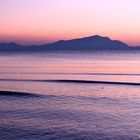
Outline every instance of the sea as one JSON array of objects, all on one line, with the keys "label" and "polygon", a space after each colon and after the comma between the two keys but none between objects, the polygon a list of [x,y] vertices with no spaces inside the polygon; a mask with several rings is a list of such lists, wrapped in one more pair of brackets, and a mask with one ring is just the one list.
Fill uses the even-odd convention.
[{"label": "sea", "polygon": [[49,52],[19,53],[0,53],[0,140],[140,140],[140,51],[111,51],[81,52],[77,51],[71,52]]}]

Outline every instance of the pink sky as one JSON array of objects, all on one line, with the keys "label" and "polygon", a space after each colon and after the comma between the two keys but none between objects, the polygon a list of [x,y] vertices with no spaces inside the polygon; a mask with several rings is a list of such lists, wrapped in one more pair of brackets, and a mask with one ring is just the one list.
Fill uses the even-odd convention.
[{"label": "pink sky", "polygon": [[113,39],[121,40],[131,45],[140,45],[140,0],[0,0],[0,41],[13,42],[28,44],[45,43],[61,39],[68,39],[80,37],[89,36],[97,34],[103,36],[107,36]]}]

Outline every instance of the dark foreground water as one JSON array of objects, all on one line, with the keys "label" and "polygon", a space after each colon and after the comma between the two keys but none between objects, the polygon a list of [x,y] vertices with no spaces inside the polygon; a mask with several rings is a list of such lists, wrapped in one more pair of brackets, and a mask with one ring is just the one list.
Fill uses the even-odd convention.
[{"label": "dark foreground water", "polygon": [[129,53],[123,52],[111,53],[104,52],[100,53],[84,53],[80,54],[74,53],[56,53],[42,54],[2,55],[0,57],[0,140],[139,140],[140,138],[140,57],[138,52]]}]

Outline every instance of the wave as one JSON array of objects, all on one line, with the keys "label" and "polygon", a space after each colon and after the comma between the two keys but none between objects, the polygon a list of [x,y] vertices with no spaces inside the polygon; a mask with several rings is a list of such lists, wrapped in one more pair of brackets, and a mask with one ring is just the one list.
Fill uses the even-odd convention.
[{"label": "wave", "polygon": [[44,81],[49,82],[54,82],[67,83],[84,83],[91,84],[89,83],[93,84],[91,83],[100,84],[113,84],[117,85],[115,84],[124,85],[140,85],[140,83],[124,82],[117,82],[103,81],[99,81],[85,80],[42,80],[42,81],[46,82]]},{"label": "wave", "polygon": [[65,80],[61,79],[51,80],[53,79],[49,80],[41,80],[27,79],[0,79],[0,81],[10,81],[14,82],[13,81],[18,82],[22,81],[20,82],[50,82],[65,83],[81,83],[85,84],[83,83],[88,84],[108,84],[123,85],[133,85],[140,86],[140,83],[129,82],[125,82],[111,81],[101,81],[87,80]]},{"label": "wave", "polygon": [[6,96],[19,97],[39,97],[41,96],[36,94],[30,93],[21,92],[9,91],[0,91],[0,96]]}]

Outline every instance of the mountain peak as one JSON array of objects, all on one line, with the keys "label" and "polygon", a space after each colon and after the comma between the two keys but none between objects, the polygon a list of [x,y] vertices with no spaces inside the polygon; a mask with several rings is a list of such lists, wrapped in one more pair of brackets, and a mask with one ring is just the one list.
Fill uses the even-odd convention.
[{"label": "mountain peak", "polygon": [[64,40],[58,41],[54,43],[52,43],[48,45],[44,45],[44,47],[46,46],[48,50],[88,50],[86,51],[91,50],[119,50],[128,49],[128,45],[120,41],[114,40],[114,41],[107,37],[104,37],[99,35],[95,35],[93,36],[92,36],[80,38],[69,40]]},{"label": "mountain peak", "polygon": [[112,40],[108,37],[106,37],[98,35],[92,35],[94,36],[85,37],[83,38],[87,38],[100,39],[105,39]]}]

